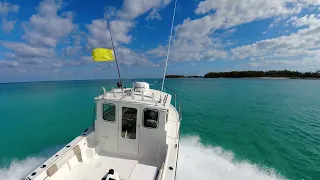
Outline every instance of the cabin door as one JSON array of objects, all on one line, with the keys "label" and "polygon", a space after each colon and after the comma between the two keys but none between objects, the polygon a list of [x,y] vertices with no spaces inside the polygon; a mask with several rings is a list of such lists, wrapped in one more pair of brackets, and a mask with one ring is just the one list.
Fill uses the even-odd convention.
[{"label": "cabin door", "polygon": [[119,108],[120,112],[119,114],[120,116],[119,120],[120,124],[119,128],[119,151],[122,153],[133,155],[138,155],[139,153],[139,142],[140,122],[141,116],[140,109],[139,107],[135,107],[123,106]]},{"label": "cabin door", "polygon": [[99,142],[103,151],[110,152],[117,152],[118,150],[118,130],[117,132],[119,122],[118,121],[118,116],[116,112],[118,108],[117,109],[116,104],[108,103],[103,103],[101,108],[97,109],[97,113],[101,116],[100,120],[96,121],[95,126],[96,131],[99,138]]}]

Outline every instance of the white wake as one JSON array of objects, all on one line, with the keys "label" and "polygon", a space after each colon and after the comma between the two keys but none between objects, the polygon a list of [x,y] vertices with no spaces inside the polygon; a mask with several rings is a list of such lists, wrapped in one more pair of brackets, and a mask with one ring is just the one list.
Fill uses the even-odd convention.
[{"label": "white wake", "polygon": [[45,158],[33,157],[29,158],[24,159],[26,160],[20,161],[13,161],[9,167],[0,169],[0,180],[20,180],[30,173],[32,170],[45,160]]},{"label": "white wake", "polygon": [[205,146],[200,143],[198,136],[188,137],[182,138],[180,144],[177,177],[178,180],[274,180],[285,179],[274,172],[276,171],[269,169],[263,169],[255,165],[248,162],[236,162],[234,159],[234,155],[232,152],[228,152],[219,147],[215,147]]},{"label": "white wake", "polygon": [[[180,149],[178,165],[177,178],[179,180],[278,180],[283,178],[276,174],[274,170],[267,169],[263,169],[255,165],[248,162],[235,162],[233,153],[224,151],[221,147],[215,147],[205,146],[200,143],[198,137],[195,136],[182,138],[180,145]],[[36,167],[42,163],[46,159],[43,157],[31,157],[21,161],[13,161],[9,167],[0,169],[0,180],[20,180],[33,170]]]}]

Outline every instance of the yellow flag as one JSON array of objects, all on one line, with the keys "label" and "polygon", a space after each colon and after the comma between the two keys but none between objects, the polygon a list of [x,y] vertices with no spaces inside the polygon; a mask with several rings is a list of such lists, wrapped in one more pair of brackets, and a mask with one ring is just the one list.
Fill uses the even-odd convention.
[{"label": "yellow flag", "polygon": [[105,48],[97,48],[93,50],[92,53],[93,60],[97,62],[111,61],[115,60],[113,50]]}]

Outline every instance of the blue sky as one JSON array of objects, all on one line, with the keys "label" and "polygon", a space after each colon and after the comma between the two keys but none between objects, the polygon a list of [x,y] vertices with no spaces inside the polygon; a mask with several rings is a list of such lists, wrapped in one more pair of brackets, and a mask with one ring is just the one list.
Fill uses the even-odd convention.
[{"label": "blue sky", "polygon": [[[169,35],[174,4],[174,0],[110,0],[106,1],[98,0],[30,0],[26,1],[16,0],[0,0],[0,82],[87,79],[116,78],[115,62],[107,63],[94,63],[90,56],[92,49],[98,47],[111,47],[105,15],[109,14],[119,62],[123,78],[153,78],[162,76]],[[168,69],[168,74],[201,75],[211,71],[254,70],[286,69],[304,71],[313,71],[320,68],[320,0],[178,0],[171,51]]]}]

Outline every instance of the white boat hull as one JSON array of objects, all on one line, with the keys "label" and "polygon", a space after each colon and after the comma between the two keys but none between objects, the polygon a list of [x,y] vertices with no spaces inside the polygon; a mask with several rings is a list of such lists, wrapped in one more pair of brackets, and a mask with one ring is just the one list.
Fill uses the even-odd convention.
[{"label": "white boat hull", "polygon": [[[24,180],[103,180],[112,175],[110,179],[133,180],[174,180],[176,174],[179,146],[180,115],[173,105],[170,104],[171,96],[165,93],[162,105],[152,99],[160,97],[160,91],[150,90],[149,94],[139,97],[126,96],[123,92],[111,92],[114,96],[100,96],[97,100],[97,116],[94,126],[86,130],[79,136],[72,141],[29,174]],[[123,128],[127,127],[128,113],[134,113],[135,117],[130,123],[135,122],[134,130],[130,135],[127,129],[124,133]],[[156,124],[146,127],[152,119],[146,118],[143,121],[146,112],[151,110],[157,112]],[[112,103],[114,109],[108,109],[109,117],[115,120],[111,122],[104,119],[106,114],[102,107],[107,103]],[[128,107],[136,111],[125,111]],[[137,96],[142,94],[140,92],[134,95]],[[111,170],[115,174],[110,174]]]}]

